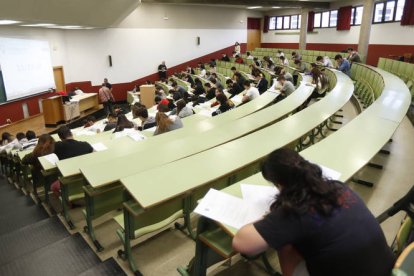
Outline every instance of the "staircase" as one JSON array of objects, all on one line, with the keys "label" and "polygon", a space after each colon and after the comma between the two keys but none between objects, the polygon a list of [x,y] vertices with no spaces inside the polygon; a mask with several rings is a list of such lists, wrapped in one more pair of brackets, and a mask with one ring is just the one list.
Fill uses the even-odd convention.
[{"label": "staircase", "polygon": [[112,257],[102,263],[78,232],[71,236],[57,217],[49,217],[43,208],[35,204],[31,198],[25,195],[4,179],[0,177],[0,275],[51,275],[55,276],[74,275],[126,275]]}]

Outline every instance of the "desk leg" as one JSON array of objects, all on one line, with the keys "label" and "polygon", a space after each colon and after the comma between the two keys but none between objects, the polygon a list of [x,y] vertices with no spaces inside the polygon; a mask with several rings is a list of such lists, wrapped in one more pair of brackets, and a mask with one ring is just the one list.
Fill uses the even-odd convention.
[{"label": "desk leg", "polygon": [[190,217],[192,210],[192,205],[193,201],[191,196],[189,196],[184,199],[184,206],[183,211],[184,219],[184,223],[182,226],[181,224],[177,222],[174,224],[176,229],[180,230],[181,231],[186,234],[184,231],[185,229],[188,231],[188,235],[189,235],[191,239],[195,240],[196,236],[191,226],[191,217]]},{"label": "desk leg", "polygon": [[100,252],[104,250],[104,249],[96,238],[94,230],[92,221],[94,216],[94,197],[89,195],[86,191],[85,194],[85,201],[86,205],[85,207],[86,209],[84,214],[87,225],[84,227],[84,231],[88,234],[90,238],[93,242],[98,252]]},{"label": "desk leg", "polygon": [[69,190],[68,185],[64,185],[61,181],[61,201],[63,214],[64,218],[68,225],[70,229],[74,229],[75,227],[73,223],[69,214],[69,204],[68,206],[69,198]]}]

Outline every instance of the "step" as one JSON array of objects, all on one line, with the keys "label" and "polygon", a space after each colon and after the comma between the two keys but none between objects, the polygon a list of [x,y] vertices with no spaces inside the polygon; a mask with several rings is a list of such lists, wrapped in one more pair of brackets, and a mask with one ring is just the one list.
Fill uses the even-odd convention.
[{"label": "step", "polygon": [[70,235],[57,217],[45,219],[33,224],[31,224],[12,232],[0,236],[0,266],[12,261],[16,258],[18,258],[48,245],[56,242],[69,236]]},{"label": "step", "polygon": [[47,213],[41,206],[33,205],[28,207],[26,206],[14,206],[17,207],[6,212],[2,211],[0,206],[0,235],[11,232],[23,227],[37,222],[49,218]]},{"label": "step", "polygon": [[0,267],[0,275],[14,275],[49,276],[78,275],[99,264],[100,260],[84,240],[79,233],[73,235],[25,255]]},{"label": "step", "polygon": [[111,258],[91,268],[79,275],[80,276],[108,276],[117,275],[121,276],[122,275],[126,275],[126,274],[121,268],[116,261],[112,258]]}]

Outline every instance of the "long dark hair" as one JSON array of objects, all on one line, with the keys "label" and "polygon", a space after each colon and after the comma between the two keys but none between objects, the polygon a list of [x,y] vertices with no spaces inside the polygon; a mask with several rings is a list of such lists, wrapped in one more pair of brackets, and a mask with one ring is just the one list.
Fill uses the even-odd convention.
[{"label": "long dark hair", "polygon": [[335,208],[339,207],[338,199],[343,190],[343,186],[340,182],[328,179],[323,176],[321,168],[317,165],[309,162],[302,157],[296,152],[287,148],[283,148],[274,151],[269,155],[262,165],[261,171],[264,178],[280,188],[280,193],[271,207],[272,210],[277,209],[281,210],[283,214],[288,216],[303,215],[307,213],[317,213],[323,216],[330,216]]},{"label": "long dark hair", "polygon": [[38,142],[36,146],[33,150],[33,155],[34,157],[38,157],[42,156],[47,155],[54,152],[55,145],[55,141],[52,136],[51,136],[48,134],[42,134],[39,138]]},{"label": "long dark hair", "polygon": [[122,131],[126,128],[134,128],[134,124],[130,121],[128,120],[124,114],[119,114],[121,115],[118,115],[117,125],[115,131],[113,132],[117,132]]}]

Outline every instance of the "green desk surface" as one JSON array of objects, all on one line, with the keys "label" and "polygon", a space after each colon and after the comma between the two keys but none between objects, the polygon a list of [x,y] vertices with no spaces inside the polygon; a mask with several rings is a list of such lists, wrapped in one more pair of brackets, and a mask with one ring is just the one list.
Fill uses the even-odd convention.
[{"label": "green desk surface", "polygon": [[[162,202],[198,188],[241,169],[245,166],[258,161],[275,149],[285,146],[299,138],[326,120],[346,103],[350,98],[353,92],[353,85],[351,80],[343,74],[336,71],[337,85],[330,93],[321,100],[298,113],[268,127],[233,141],[200,153],[144,172],[121,179],[122,183],[136,201],[144,208],[149,208]],[[191,168],[184,171],[189,173],[181,173],[184,168]],[[214,164],[214,170],[207,169]]]},{"label": "green desk surface", "polygon": [[[265,107],[269,105],[275,97],[275,93],[270,92],[266,92],[256,99],[238,108],[214,117],[208,118],[201,116],[193,115],[183,119],[184,127],[161,135],[154,136],[146,140],[138,142],[131,147],[131,146],[120,143],[115,147],[102,152],[98,152],[61,161],[57,163],[58,168],[63,177],[75,175],[80,173],[80,168],[81,168],[133,154],[149,148],[155,148],[159,145],[172,141],[179,140],[189,136],[207,131],[223,124],[231,122]],[[206,118],[201,121],[200,118]]]},{"label": "green desk surface", "polygon": [[[289,97],[302,99],[299,101],[282,101],[280,106],[276,105],[229,123],[218,126],[210,130],[197,134],[190,134],[186,137],[177,140],[173,140],[167,143],[159,144],[155,147],[149,148],[143,151],[107,161],[94,164],[94,165],[82,167],[81,172],[91,186],[96,188],[117,181],[123,177],[131,175],[183,158],[190,156],[228,142],[248,134],[273,123],[288,113],[292,111],[305,101],[312,92],[314,88],[303,84],[297,89],[296,94]],[[129,164],[140,164],[137,166],[132,166]]]}]

